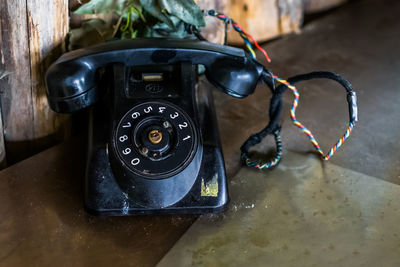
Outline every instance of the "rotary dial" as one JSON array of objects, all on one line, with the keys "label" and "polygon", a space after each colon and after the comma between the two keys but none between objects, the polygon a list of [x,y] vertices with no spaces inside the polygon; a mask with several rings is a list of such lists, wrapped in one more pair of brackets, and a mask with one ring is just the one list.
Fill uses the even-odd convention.
[{"label": "rotary dial", "polygon": [[144,176],[155,179],[167,177],[172,175],[179,171],[187,165],[193,157],[196,149],[197,141],[197,136],[193,122],[186,113],[176,106],[170,103],[162,102],[145,102],[134,107],[123,116],[118,125],[114,137],[114,141],[115,147],[120,158],[129,169]]}]

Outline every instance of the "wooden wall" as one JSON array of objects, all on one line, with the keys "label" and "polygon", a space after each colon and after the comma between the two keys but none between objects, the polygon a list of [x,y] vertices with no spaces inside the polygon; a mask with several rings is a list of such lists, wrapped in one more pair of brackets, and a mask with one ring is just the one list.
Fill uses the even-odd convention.
[{"label": "wooden wall", "polygon": [[35,153],[63,139],[68,131],[68,117],[56,114],[49,109],[45,95],[44,75],[47,68],[64,50],[64,39],[69,29],[68,16],[68,0],[28,0],[0,0],[0,16],[1,20],[0,29],[0,77],[0,98],[2,114],[2,127],[6,154],[1,147],[1,154],[11,164]]}]

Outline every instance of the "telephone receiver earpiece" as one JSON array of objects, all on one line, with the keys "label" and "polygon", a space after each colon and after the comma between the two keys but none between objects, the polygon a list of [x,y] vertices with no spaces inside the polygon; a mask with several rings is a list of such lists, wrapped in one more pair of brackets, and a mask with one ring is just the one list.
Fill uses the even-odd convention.
[{"label": "telephone receiver earpiece", "polygon": [[96,72],[97,68],[90,61],[76,60],[65,62],[60,64],[56,63],[50,66],[46,74],[47,96],[50,107],[57,112],[66,113],[73,112],[87,107],[95,103],[100,97],[100,93],[97,89],[97,78]]},{"label": "telephone receiver earpiece", "polygon": [[201,41],[185,39],[141,39],[114,41],[66,53],[50,66],[46,74],[47,96],[51,108],[57,112],[70,113],[91,106],[101,97],[101,93],[98,89],[99,78],[98,69],[114,64],[121,63],[129,67],[137,66],[168,65],[184,62],[190,62],[194,65],[201,64],[205,66],[207,79],[219,89],[231,96],[241,98],[253,93],[263,73],[263,66],[250,58],[242,49]]},{"label": "telephone receiver earpiece", "polygon": [[205,74],[208,80],[219,89],[229,95],[238,98],[246,97],[254,92],[263,71],[263,66],[246,56],[244,56],[240,61],[232,57],[225,57],[221,59],[217,59],[208,66],[207,65]]}]

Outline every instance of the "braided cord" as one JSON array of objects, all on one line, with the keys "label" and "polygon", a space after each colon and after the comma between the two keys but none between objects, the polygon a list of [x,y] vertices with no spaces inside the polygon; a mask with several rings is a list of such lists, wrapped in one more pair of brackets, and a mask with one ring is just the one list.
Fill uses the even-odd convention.
[{"label": "braided cord", "polygon": [[219,13],[213,10],[208,10],[208,15],[214,16],[219,19],[223,21],[226,25],[229,24],[233,25],[234,30],[238,32],[244,41],[246,47],[250,54],[253,59],[256,59],[256,55],[251,43],[249,39],[253,42],[256,47],[263,53],[268,62],[272,62],[271,61],[266,51],[262,48],[260,46],[253,36],[247,32],[232,19],[221,13]]},{"label": "braided cord", "polygon": [[329,160],[338,149],[344,142],[344,141],[348,139],[353,129],[354,125],[354,123],[352,122],[350,122],[348,127],[344,135],[338,141],[329,151],[322,159],[326,161]]},{"label": "braided cord", "polygon": [[290,116],[293,123],[296,126],[309,138],[311,142],[314,147],[322,157],[322,159],[326,161],[330,159],[333,155],[344,142],[344,141],[348,139],[354,126],[354,122],[349,122],[349,125],[345,133],[329,151],[326,155],[325,155],[317,141],[311,131],[298,121],[296,117],[296,111],[299,101],[300,96],[299,92],[295,86],[291,84],[287,81],[276,76],[273,76],[274,79],[281,83],[285,85],[292,91],[294,95],[294,100],[290,112]]},{"label": "braided cord", "polygon": [[[299,103],[300,94],[296,87],[288,81],[276,76],[271,75],[271,78],[281,83],[291,90],[294,95],[294,100],[291,108],[290,115],[293,124],[301,130],[309,139],[314,147],[321,156],[322,160],[328,161],[339,148],[349,137],[357,120],[357,107],[355,94],[351,89],[351,85],[348,81],[336,74],[320,72],[321,73],[311,73],[306,75],[312,75],[306,79],[310,79],[313,74],[317,76],[311,78],[326,78],[336,80],[344,86],[348,92],[348,98],[350,117],[350,121],[346,131],[343,135],[329,151],[325,156],[324,153],[311,131],[296,119],[296,115],[295,113]],[[282,154],[282,144],[279,127],[273,133],[275,138],[277,153],[274,159],[268,162],[262,162],[251,160],[248,155],[248,148],[260,142],[259,136],[268,134],[267,127],[262,131],[255,135],[259,139],[256,141],[252,140],[252,136],[247,140],[242,147],[242,158],[247,166],[254,167],[260,169],[266,169],[276,166],[280,161]],[[232,19],[221,13],[219,13],[213,10],[210,10],[204,14],[212,15],[221,20],[225,23],[225,29],[227,29],[227,25],[231,24],[235,30],[240,34],[251,57],[256,61],[256,55],[252,45],[249,39],[253,42],[256,47],[261,51],[268,62],[272,62],[265,50],[261,48],[253,36],[248,33]],[[273,92],[274,96],[277,92]]]},{"label": "braided cord", "polygon": [[257,168],[261,170],[263,169],[267,169],[271,168],[275,166],[280,162],[282,155],[282,142],[280,134],[280,129],[277,129],[273,134],[275,139],[276,147],[276,154],[274,158],[267,162],[262,162],[255,160],[251,160],[247,152],[242,152],[241,156],[243,161],[244,161],[247,166]]},{"label": "braided cord", "polygon": [[[348,139],[354,126],[354,123],[350,122],[348,127],[345,133],[338,141],[329,151],[325,156],[318,142],[310,130],[297,120],[295,114],[297,107],[299,103],[300,94],[296,87],[285,80],[276,76],[273,76],[274,79],[281,83],[285,85],[292,91],[294,95],[294,99],[290,113],[290,116],[293,123],[296,126],[307,136],[314,147],[318,152],[321,156],[324,161],[328,161],[344,142],[344,141]],[[222,20],[226,23],[232,23],[233,28],[238,32],[243,39],[245,43],[246,47],[253,59],[256,59],[256,56],[248,37],[252,40],[254,44],[264,55],[268,62],[271,61],[265,50],[261,48],[255,39],[234,21],[223,14],[215,13],[216,17]],[[272,167],[271,165],[275,166],[276,164],[265,163],[260,165],[253,162],[246,158],[246,165],[262,169]]]}]

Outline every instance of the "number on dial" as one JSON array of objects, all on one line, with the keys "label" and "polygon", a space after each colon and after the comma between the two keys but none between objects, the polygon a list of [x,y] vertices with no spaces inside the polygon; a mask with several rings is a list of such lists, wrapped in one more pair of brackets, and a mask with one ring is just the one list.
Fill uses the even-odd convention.
[{"label": "number on dial", "polygon": [[144,111],[146,113],[148,113],[153,110],[152,106],[148,106],[150,107],[145,108]]},{"label": "number on dial", "polygon": [[140,113],[139,112],[135,112],[130,116],[134,119],[135,119],[139,117],[140,115]]},{"label": "number on dial", "polygon": [[121,136],[119,137],[119,141],[122,142],[126,141],[128,138],[128,136],[126,135]]},{"label": "number on dial", "polygon": [[170,118],[173,119],[177,118],[179,115],[176,111],[174,114],[170,114]]},{"label": "number on dial", "polygon": [[129,148],[125,148],[127,149],[122,150],[122,153],[125,155],[127,155],[131,153],[131,149]]},{"label": "number on dial", "polygon": [[187,127],[188,126],[187,122],[183,122],[182,124],[178,124],[178,126],[182,131],[182,129]]},{"label": "number on dial", "polygon": [[129,122],[128,121],[126,125],[122,125],[123,128],[127,128],[131,127],[131,123]]},{"label": "number on dial", "polygon": [[134,158],[131,162],[131,164],[135,166],[139,164],[140,162],[139,158]]}]

